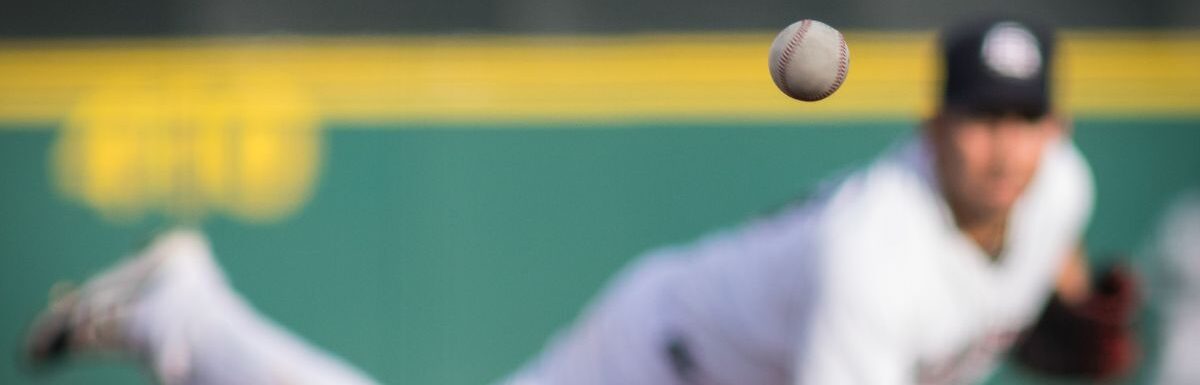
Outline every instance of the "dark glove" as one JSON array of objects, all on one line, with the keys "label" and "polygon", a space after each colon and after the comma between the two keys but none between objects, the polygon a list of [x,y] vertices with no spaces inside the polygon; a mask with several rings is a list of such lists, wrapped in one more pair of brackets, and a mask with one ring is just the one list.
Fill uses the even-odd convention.
[{"label": "dark glove", "polygon": [[1075,304],[1066,303],[1056,295],[1050,300],[1036,324],[1021,337],[1014,349],[1016,361],[1029,368],[1047,374],[1100,380],[1120,377],[1127,374],[1135,367],[1140,356],[1140,351],[1132,325],[1139,303],[1138,281],[1127,267],[1118,266],[1104,271],[1097,276],[1088,299]]}]

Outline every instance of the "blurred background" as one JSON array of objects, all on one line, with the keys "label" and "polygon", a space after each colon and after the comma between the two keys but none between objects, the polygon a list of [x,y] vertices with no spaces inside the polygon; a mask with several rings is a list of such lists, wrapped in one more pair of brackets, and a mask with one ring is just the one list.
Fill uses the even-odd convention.
[{"label": "blurred background", "polygon": [[[566,325],[615,270],[647,249],[689,240],[759,215],[803,195],[823,177],[864,164],[894,141],[910,134],[934,105],[937,77],[933,31],[959,18],[995,12],[1038,17],[1063,27],[1057,94],[1065,110],[1075,115],[1075,138],[1094,168],[1099,196],[1087,243],[1097,264],[1109,263],[1115,253],[1130,253],[1146,271],[1162,270],[1147,244],[1168,201],[1200,184],[1200,2],[1186,0],[955,1],[607,0],[370,0],[58,1],[11,1],[0,14],[0,308],[0,352],[17,352],[27,323],[46,303],[49,287],[62,279],[81,280],[131,252],[157,231],[179,224],[197,225],[207,232],[232,281],[262,312],[388,383],[481,384],[497,379],[531,357],[554,331]],[[850,77],[838,93],[821,103],[794,103],[775,90],[766,68],[766,51],[776,32],[801,17],[819,19],[845,31],[852,53]],[[62,371],[33,378],[12,360],[0,366],[0,384],[135,384],[149,381],[130,363],[84,359]],[[1148,362],[1129,383],[1150,382],[1161,336],[1155,300],[1138,322],[1147,344]],[[1015,368],[1003,368],[990,383],[1052,383]]]}]

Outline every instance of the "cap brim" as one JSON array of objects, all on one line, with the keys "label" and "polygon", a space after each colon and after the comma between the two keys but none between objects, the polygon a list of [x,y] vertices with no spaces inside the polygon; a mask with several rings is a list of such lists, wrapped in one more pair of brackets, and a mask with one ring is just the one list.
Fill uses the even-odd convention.
[{"label": "cap brim", "polygon": [[990,114],[1015,113],[1033,117],[1042,116],[1050,110],[1050,101],[1045,90],[1035,84],[1008,84],[1003,86],[997,85],[989,85],[970,90],[959,95],[950,102],[951,106],[971,112]]}]

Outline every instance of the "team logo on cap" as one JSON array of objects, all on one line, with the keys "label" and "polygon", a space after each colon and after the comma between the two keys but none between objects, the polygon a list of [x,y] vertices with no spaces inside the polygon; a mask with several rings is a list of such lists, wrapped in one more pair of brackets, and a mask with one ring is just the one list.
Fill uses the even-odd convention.
[{"label": "team logo on cap", "polygon": [[988,31],[984,38],[981,53],[983,61],[991,71],[1002,76],[1019,79],[1028,79],[1038,74],[1042,66],[1042,56],[1039,50],[1036,37],[1026,28],[1020,24],[1013,22],[1003,22],[996,25]]}]

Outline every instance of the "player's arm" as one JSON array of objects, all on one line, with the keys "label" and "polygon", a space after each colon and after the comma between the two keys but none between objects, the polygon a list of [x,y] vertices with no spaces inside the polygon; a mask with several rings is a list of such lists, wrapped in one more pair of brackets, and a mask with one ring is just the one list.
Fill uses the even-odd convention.
[{"label": "player's arm", "polygon": [[1064,302],[1072,304],[1077,304],[1086,300],[1091,291],[1091,276],[1084,248],[1081,245],[1074,248],[1069,252],[1064,264],[1058,274],[1055,287],[1056,295],[1061,298]]},{"label": "player's arm", "polygon": [[1050,299],[1037,322],[1025,334],[1014,350],[1016,360],[1029,368],[1048,374],[1093,379],[1104,379],[1118,377],[1128,373],[1136,364],[1138,353],[1132,322],[1138,303],[1136,283],[1130,271],[1122,265],[1106,269],[1093,278],[1083,247],[1078,247],[1068,256],[1056,282],[1056,292]]}]

